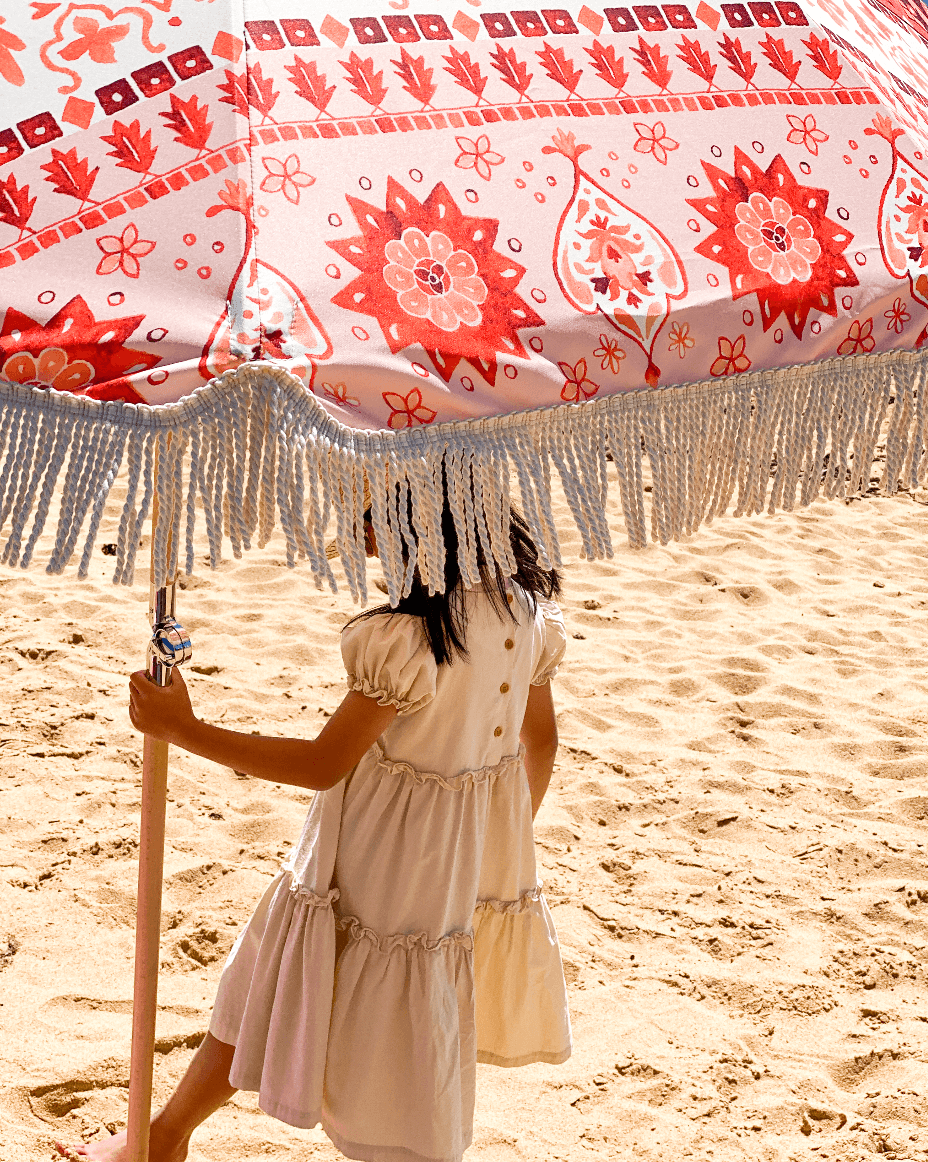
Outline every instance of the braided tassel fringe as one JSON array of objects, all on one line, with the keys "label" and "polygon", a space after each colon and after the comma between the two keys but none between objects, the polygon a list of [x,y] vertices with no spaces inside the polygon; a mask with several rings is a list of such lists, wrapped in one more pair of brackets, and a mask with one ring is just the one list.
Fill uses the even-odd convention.
[{"label": "braided tassel fringe", "polygon": [[115,583],[132,583],[140,535],[156,495],[164,518],[155,530],[153,554],[156,585],[175,575],[180,559],[191,572],[198,515],[215,568],[227,540],[235,557],[268,540],[278,519],[284,534],[288,565],[307,559],[317,587],[337,587],[325,550],[326,527],[334,516],[339,554],[353,599],[367,601],[363,522],[365,481],[391,603],[408,591],[415,567],[432,592],[445,586],[440,498],[443,472],[459,539],[459,565],[466,582],[477,580],[479,555],[497,560],[507,575],[514,568],[507,534],[510,498],[524,514],[547,567],[560,565],[560,554],[551,501],[551,467],[557,470],[587,558],[612,557],[606,507],[610,477],[616,483],[628,539],[633,547],[680,539],[731,508],[740,517],[866,491],[881,433],[885,441],[882,492],[928,486],[928,355],[913,352],[890,352],[655,390],[629,392],[573,405],[386,433],[343,428],[287,371],[268,363],[252,363],[227,372],[183,401],[160,407],[97,401],[0,381],[0,564],[27,568],[58,496],[57,521],[47,572],[60,573],[76,559],[79,577],[86,577],[97,533],[120,469],[126,482],[116,546]]}]

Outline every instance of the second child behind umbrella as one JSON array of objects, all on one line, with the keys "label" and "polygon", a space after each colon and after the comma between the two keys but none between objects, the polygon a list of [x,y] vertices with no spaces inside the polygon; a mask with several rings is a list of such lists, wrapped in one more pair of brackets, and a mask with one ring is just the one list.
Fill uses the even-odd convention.
[{"label": "second child behind umbrella", "polygon": [[[137,729],[257,778],[317,790],[299,842],[269,887],[228,957],[207,1034],[174,1094],[151,1122],[151,1162],[183,1162],[192,1131],[238,1089],[257,1090],[262,1110],[296,1127],[321,1126],[343,1155],[368,1162],[458,1162],[472,1140],[476,1062],[508,1066],[567,1060],[571,1051],[570,1025],[557,937],[536,875],[532,823],[550,779],[558,741],[549,683],[566,645],[557,572],[544,570],[523,519],[512,512],[511,539],[517,570],[509,579],[480,560],[481,583],[466,590],[457,567],[457,533],[445,499],[446,593],[429,595],[417,575],[408,598],[354,618],[343,630],[341,646],[350,691],[316,740],[254,736],[212,726],[195,717],[180,673],[163,689],[133,674],[130,714]],[[125,1133],[71,1150],[74,1157],[125,1162]],[[369,518],[365,532],[368,556],[378,553]]]}]

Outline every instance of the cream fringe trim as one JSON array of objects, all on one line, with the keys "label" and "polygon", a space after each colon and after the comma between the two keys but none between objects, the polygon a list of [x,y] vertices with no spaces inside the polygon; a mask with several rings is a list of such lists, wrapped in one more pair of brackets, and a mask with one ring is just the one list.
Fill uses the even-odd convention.
[{"label": "cream fringe trim", "polygon": [[[57,491],[61,503],[48,573],[61,573],[77,556],[79,576],[86,577],[104,509],[118,472],[126,460],[127,490],[118,531],[114,583],[131,584],[141,531],[156,493],[162,514],[152,546],[156,585],[175,575],[180,559],[192,573],[197,507],[202,509],[211,564],[218,566],[225,537],[237,559],[255,541],[263,547],[279,518],[286,540],[288,565],[307,558],[318,588],[337,585],[325,553],[326,525],[335,515],[339,553],[353,599],[367,601],[362,511],[365,473],[371,486],[374,525],[391,603],[407,590],[415,563],[429,589],[442,590],[444,549],[440,525],[440,469],[444,462],[461,546],[461,571],[468,586],[478,582],[477,544],[509,574],[514,570],[507,533],[511,472],[518,480],[518,500],[547,567],[561,563],[549,488],[553,461],[589,559],[612,556],[605,501],[612,459],[629,541],[639,548],[650,538],[666,545],[727,511],[736,495],[735,516],[807,505],[817,496],[841,497],[867,489],[881,425],[888,424],[881,488],[887,493],[928,484],[928,414],[924,389],[928,353],[900,352],[846,358],[664,389],[627,392],[578,404],[390,432],[353,431],[331,417],[301,383],[283,369],[261,361],[230,370],[178,403],[156,407],[107,402],[0,381],[0,534],[8,528],[0,562],[28,567]],[[651,495],[646,515],[643,457],[650,467]],[[411,502],[412,527],[390,479]],[[405,567],[403,545],[419,545]]]}]

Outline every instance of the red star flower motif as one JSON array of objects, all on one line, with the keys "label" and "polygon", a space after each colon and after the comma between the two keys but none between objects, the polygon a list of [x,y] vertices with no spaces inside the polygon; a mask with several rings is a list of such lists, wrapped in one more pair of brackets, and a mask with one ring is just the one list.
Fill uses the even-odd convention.
[{"label": "red star flower motif", "polygon": [[44,325],[14,308],[7,309],[0,332],[0,376],[15,382],[70,392],[102,400],[121,400],[137,403],[144,402],[125,377],[132,373],[148,370],[160,362],[160,356],[126,347],[124,343],[144,319],[144,315],[113,319],[96,320],[82,297],[78,295],[71,299]]},{"label": "red star flower motif", "polygon": [[686,200],[716,227],[715,231],[695,248],[697,253],[728,267],[732,299],[756,293],[765,333],[782,312],[796,337],[800,340],[811,309],[837,317],[835,288],[857,286],[859,281],[842,254],[854,237],[842,225],[826,217],[829,191],[800,185],[781,155],[777,155],[764,172],[739,147],[734,148],[734,175],[703,161],[702,166],[714,189],[712,197]]},{"label": "red star flower motif", "polygon": [[422,203],[390,177],[385,210],[349,196],[348,201],[363,233],[327,244],[362,273],[330,300],[337,306],[376,318],[393,354],[414,343],[420,343],[446,383],[462,358],[471,364],[491,386],[496,383],[497,354],[529,358],[517,333],[519,329],[544,326],[544,321],[515,291],[526,269],[493,249],[499,220],[464,215],[440,182]]}]

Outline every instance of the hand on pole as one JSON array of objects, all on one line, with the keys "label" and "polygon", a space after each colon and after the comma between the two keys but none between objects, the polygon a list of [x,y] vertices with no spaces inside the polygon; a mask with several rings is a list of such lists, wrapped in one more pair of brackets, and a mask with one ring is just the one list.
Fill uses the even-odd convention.
[{"label": "hand on pole", "polygon": [[183,745],[182,740],[198,722],[193,712],[185,681],[179,669],[175,667],[170,670],[171,680],[167,686],[161,687],[152,682],[144,669],[131,675],[130,682],[130,698],[129,713],[132,724],[142,733],[169,743]]}]

